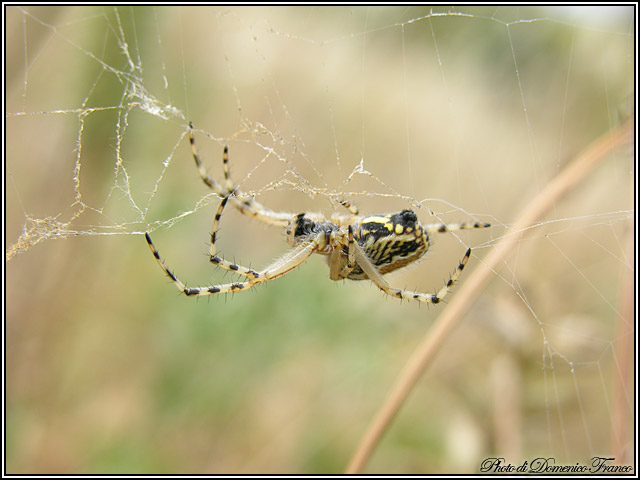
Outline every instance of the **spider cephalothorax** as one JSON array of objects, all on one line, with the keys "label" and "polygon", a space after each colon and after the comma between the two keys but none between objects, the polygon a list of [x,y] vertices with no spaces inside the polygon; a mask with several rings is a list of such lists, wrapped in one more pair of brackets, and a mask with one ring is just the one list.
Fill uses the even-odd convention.
[{"label": "spider cephalothorax", "polygon": [[294,215],[291,221],[287,226],[286,233],[288,244],[293,247],[305,242],[310,238],[316,236],[320,233],[324,233],[328,245],[331,233],[339,229],[339,226],[329,221],[322,221],[314,220],[308,213],[302,213]]},{"label": "spider cephalothorax", "polygon": [[[386,214],[360,217],[356,208],[345,201],[340,202],[349,210],[352,215],[333,215],[328,219],[320,214],[312,213],[292,214],[272,211],[239,190],[230,177],[228,161],[228,150],[225,146],[223,157],[224,183],[220,184],[208,176],[197,153],[191,124],[189,133],[195,162],[204,183],[222,198],[214,219],[209,258],[212,264],[245,277],[245,281],[204,287],[187,287],[168,269],[147,232],[145,237],[154,257],[179,290],[188,296],[201,296],[245,290],[264,282],[278,278],[305,262],[312,254],[316,253],[328,256],[329,275],[332,280],[370,280],[386,294],[399,298],[410,298],[423,302],[437,304],[447,294],[467,263],[471,253],[469,248],[447,283],[436,294],[428,294],[390,287],[383,275],[414,262],[423,256],[429,248],[429,234],[464,229],[487,228],[490,224],[477,222],[453,224],[434,224],[422,225],[414,211],[406,209],[394,214]],[[269,266],[258,271],[228,261],[216,255],[216,235],[223,210],[230,201],[241,213],[270,225],[284,227],[287,241],[291,250]]]}]

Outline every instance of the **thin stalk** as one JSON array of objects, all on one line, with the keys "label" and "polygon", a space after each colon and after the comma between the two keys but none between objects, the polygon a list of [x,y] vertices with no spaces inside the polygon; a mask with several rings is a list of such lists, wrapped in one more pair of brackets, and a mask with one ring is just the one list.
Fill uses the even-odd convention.
[{"label": "thin stalk", "polygon": [[[436,354],[454,328],[460,321],[464,313],[498,267],[508,256],[517,245],[512,236],[506,235],[495,246],[483,262],[483,268],[477,268],[466,280],[420,344],[403,369],[385,401],[369,425],[347,468],[346,473],[360,473],[368,461],[383,435],[423,373],[432,362]],[[631,141],[633,137],[633,122],[629,121],[625,125],[606,133],[590,145],[554,178],[546,186],[521,212],[512,227],[512,232],[522,232],[540,218],[568,191],[572,188],[601,161],[621,146]]]}]

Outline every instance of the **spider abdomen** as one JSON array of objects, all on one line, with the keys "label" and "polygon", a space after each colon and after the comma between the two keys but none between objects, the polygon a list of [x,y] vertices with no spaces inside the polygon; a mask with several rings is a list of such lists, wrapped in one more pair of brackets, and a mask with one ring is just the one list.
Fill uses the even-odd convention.
[{"label": "spider abdomen", "polygon": [[[393,271],[421,258],[426,252],[429,246],[428,237],[419,222],[414,212],[410,210],[404,210],[397,214],[381,215],[372,216],[363,218],[356,231],[356,240],[372,262],[379,270],[383,274]],[[356,266],[347,278],[354,280],[363,280],[368,278],[360,266]]]}]

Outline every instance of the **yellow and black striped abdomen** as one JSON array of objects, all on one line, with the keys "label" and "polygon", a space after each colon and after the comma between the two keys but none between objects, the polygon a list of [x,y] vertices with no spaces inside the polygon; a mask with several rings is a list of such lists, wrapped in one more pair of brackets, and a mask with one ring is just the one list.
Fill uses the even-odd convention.
[{"label": "yellow and black striped abdomen", "polygon": [[[362,248],[372,262],[382,274],[388,273],[421,258],[427,250],[429,245],[427,236],[419,222],[415,213],[410,210],[404,210],[399,213],[387,215],[365,217],[358,226],[355,236],[357,242]],[[368,278],[358,264],[347,278],[354,280],[363,280]]]}]

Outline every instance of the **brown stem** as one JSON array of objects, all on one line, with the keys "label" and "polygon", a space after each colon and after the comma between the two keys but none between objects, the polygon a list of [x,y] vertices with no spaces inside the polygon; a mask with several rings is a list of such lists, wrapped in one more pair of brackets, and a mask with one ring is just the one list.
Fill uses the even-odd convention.
[{"label": "brown stem", "polygon": [[[466,280],[452,300],[436,321],[403,369],[384,403],[370,423],[347,468],[346,473],[358,473],[362,471],[377,444],[422,374],[431,363],[436,354],[473,300],[488,281],[492,274],[518,244],[510,235],[505,235],[495,246],[483,262],[484,267],[476,269]],[[633,122],[629,121],[621,127],[606,133],[589,146],[570,164],[552,180],[545,187],[521,212],[511,230],[515,233],[521,232],[532,225],[571,188],[600,162],[616,149],[633,139]]]}]

